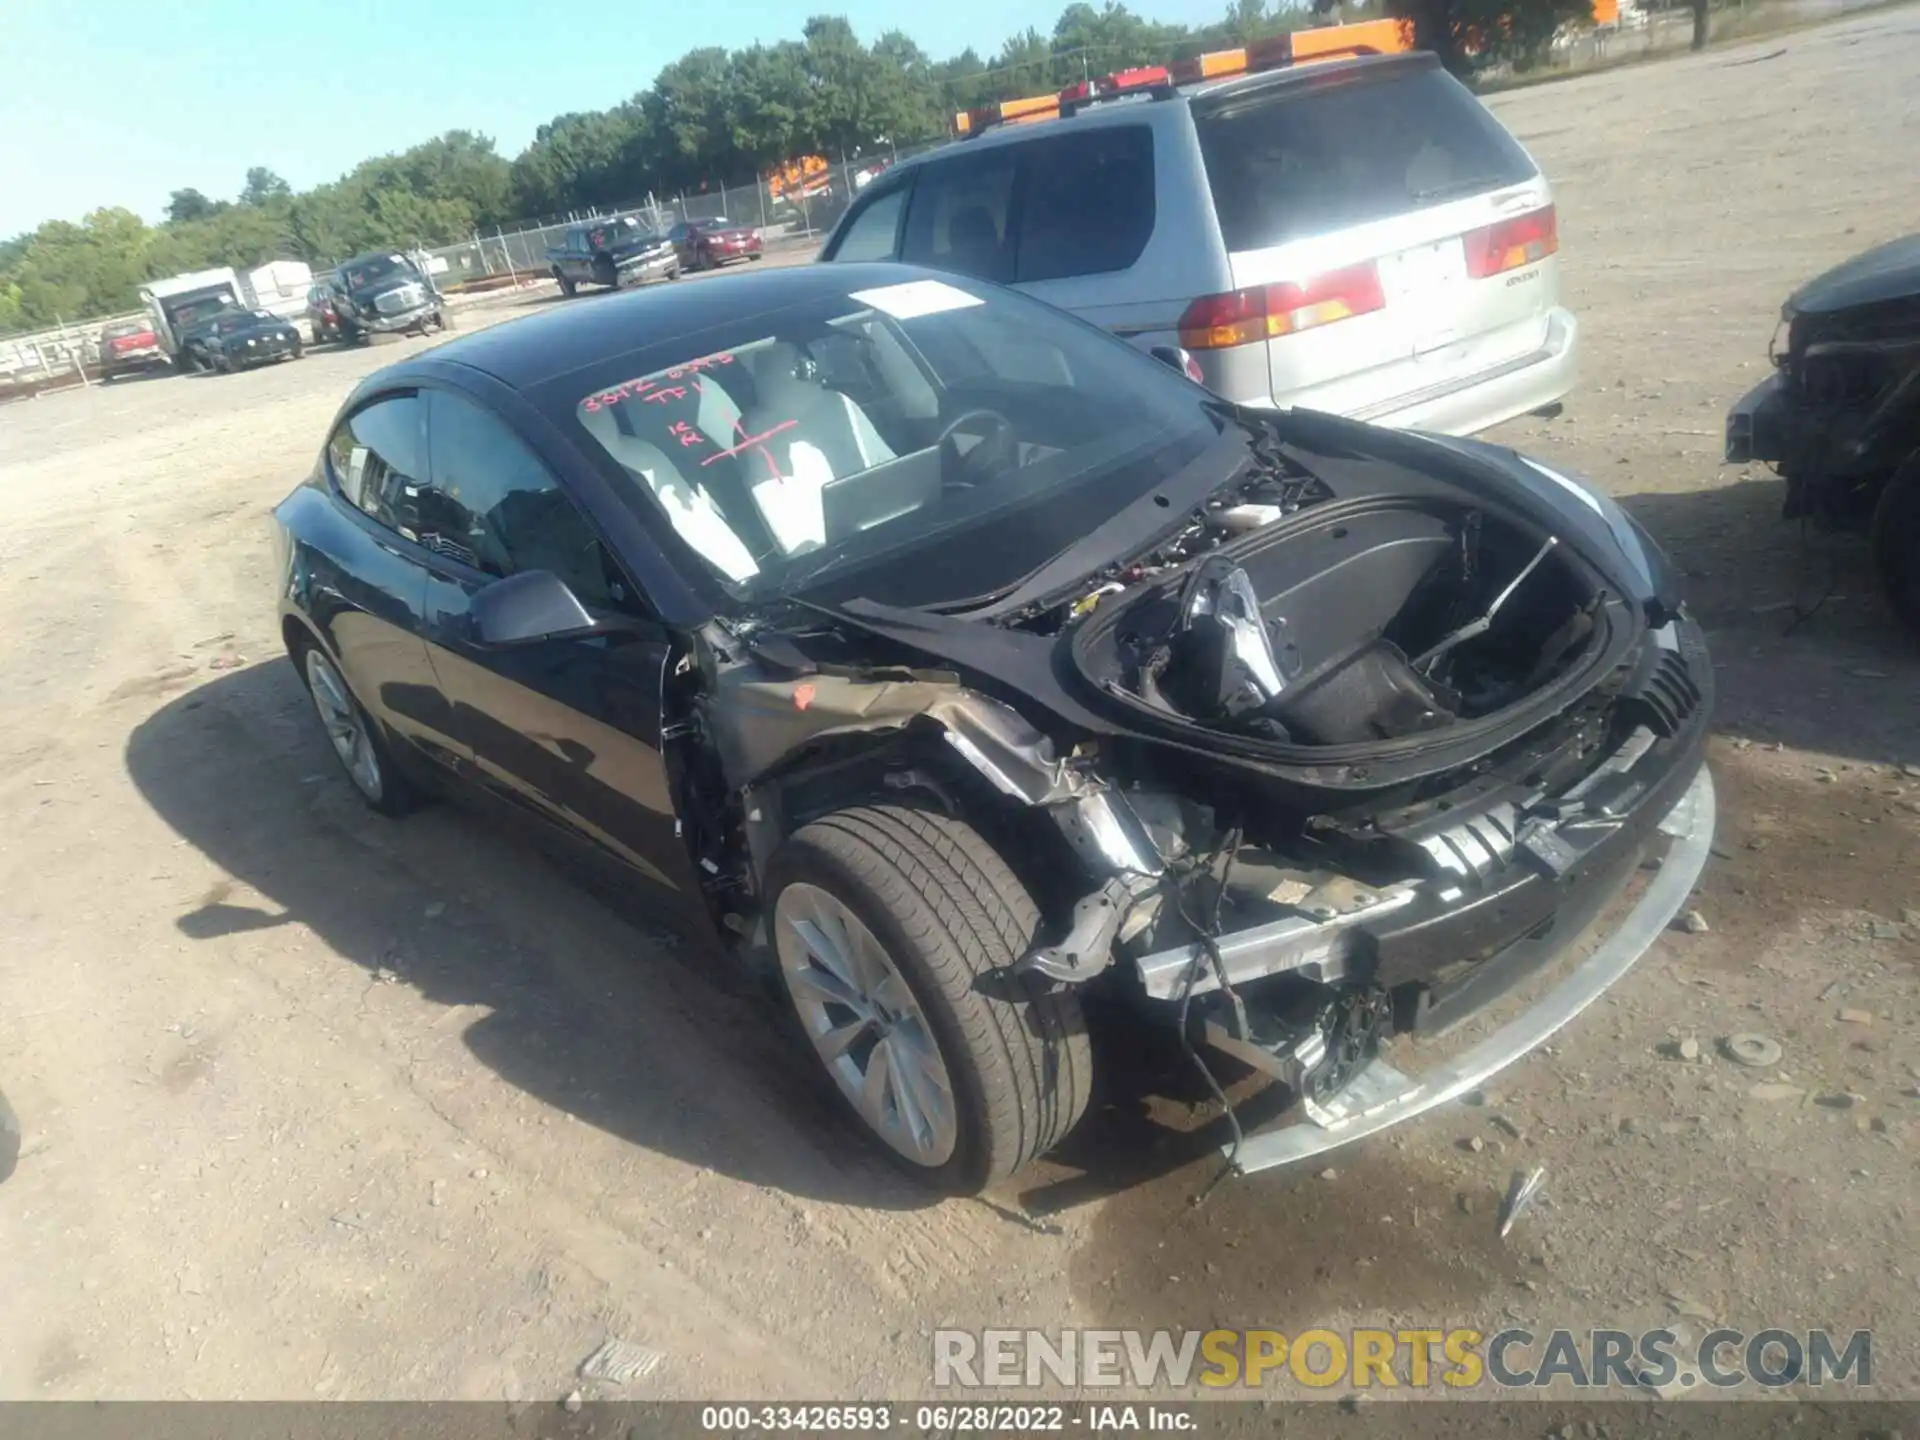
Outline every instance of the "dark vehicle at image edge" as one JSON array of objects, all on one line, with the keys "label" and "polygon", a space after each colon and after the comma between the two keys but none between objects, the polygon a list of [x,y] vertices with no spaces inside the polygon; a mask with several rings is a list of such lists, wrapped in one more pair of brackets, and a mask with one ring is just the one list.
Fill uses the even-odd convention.
[{"label": "dark vehicle at image edge", "polygon": [[[340,411],[310,478],[277,508],[279,605],[285,640],[348,776],[377,811],[400,814],[424,787],[449,788],[526,820],[765,975],[853,1114],[901,1166],[943,1189],[987,1187],[1056,1145],[1086,1110],[1096,1064],[1082,994],[1101,990],[1188,1034],[1212,1074],[1247,1065],[1285,1085],[1292,1123],[1250,1133],[1234,1155],[1242,1172],[1299,1160],[1431,1109],[1533,1049],[1628,970],[1680,908],[1705,862],[1715,808],[1701,754],[1712,702],[1709,660],[1660,551],[1618,507],[1588,487],[1498,446],[1389,431],[1319,413],[1237,408],[1120,341],[1016,293],[904,266],[802,267],[544,312],[438,348],[365,380]],[[1396,1060],[1522,980],[1550,988],[1473,1046],[1408,1078]],[[1571,949],[1604,910],[1597,949]]]},{"label": "dark vehicle at image edge", "polygon": [[1775,371],[1733,406],[1726,420],[1725,460],[1729,463],[1765,462],[1775,466],[1787,482],[1783,519],[1808,518],[1828,529],[1868,533],[1876,570],[1901,621],[1920,633],[1920,234],[1868,250],[1804,284],[1785,301],[1770,353]]}]

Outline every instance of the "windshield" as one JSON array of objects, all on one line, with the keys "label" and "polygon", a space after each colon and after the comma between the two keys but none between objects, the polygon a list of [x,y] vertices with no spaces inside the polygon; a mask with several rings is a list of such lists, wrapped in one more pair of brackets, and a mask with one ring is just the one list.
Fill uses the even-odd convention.
[{"label": "windshield", "polygon": [[195,325],[236,306],[236,302],[229,292],[224,289],[216,293],[204,293],[164,302],[164,307],[176,327],[182,329]]},{"label": "windshield", "polygon": [[753,599],[803,589],[832,570],[841,588],[906,605],[982,597],[1036,569],[1145,490],[1194,460],[1220,433],[1202,391],[1158,362],[1042,304],[990,287],[923,278],[814,300],[716,326],[685,346],[661,345],[647,364],[571,400],[580,423],[629,478],[629,503],[664,515],[678,536],[737,595]]},{"label": "windshield", "polygon": [[409,272],[411,268],[402,256],[387,255],[354,262],[346,267],[345,274],[348,287],[355,290],[361,289],[396,274]]}]

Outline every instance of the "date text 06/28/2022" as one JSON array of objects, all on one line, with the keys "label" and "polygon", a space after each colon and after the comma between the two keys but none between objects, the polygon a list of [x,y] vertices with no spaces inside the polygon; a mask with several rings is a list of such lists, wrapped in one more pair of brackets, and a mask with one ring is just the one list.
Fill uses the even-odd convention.
[{"label": "date text 06/28/2022", "polygon": [[1198,1429],[1198,1420],[1191,1406],[1151,1404],[1082,1402],[1069,1405],[1052,1404],[935,1403],[914,1405],[881,1403],[790,1405],[717,1404],[701,1407],[701,1429],[707,1432],[744,1435],[791,1431],[858,1433],[901,1432],[950,1435],[965,1432],[1023,1434],[1078,1431],[1091,1434],[1112,1434],[1139,1431],[1187,1434]]}]

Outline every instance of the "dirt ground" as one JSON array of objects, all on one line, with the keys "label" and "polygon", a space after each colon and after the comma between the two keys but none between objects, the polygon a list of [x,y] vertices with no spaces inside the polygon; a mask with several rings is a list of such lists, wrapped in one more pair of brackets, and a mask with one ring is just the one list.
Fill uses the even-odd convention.
[{"label": "dirt ground", "polygon": [[[1906,160],[1920,125],[1920,11],[1903,8],[1751,45],[1512,93],[1493,102],[1558,184],[1567,297],[1586,325],[1584,375],[1562,418],[1512,425],[1503,438],[1596,478],[1637,512],[1683,564],[1716,649],[1721,839],[1695,903],[1710,929],[1667,936],[1615,993],[1484,1097],[1300,1171],[1229,1182],[1192,1207],[1214,1164],[1149,1125],[1165,1061],[1115,1052],[1108,1105],[1027,1193],[931,1205],[864,1152],[750,998],[713,982],[704,959],[581,889],[514,839],[445,806],[396,825],[365,814],[338,773],[274,636],[266,516],[306,468],[347,386],[417,339],[229,378],[156,378],[0,409],[0,1084],[23,1117],[26,1151],[0,1202],[0,1397],[557,1398],[609,1335],[663,1356],[627,1397],[923,1395],[933,1327],[1436,1324],[1873,1326],[1879,1393],[1920,1396],[1920,928],[1896,926],[1920,901],[1920,652],[1890,625],[1850,548],[1779,523],[1779,483],[1718,464],[1723,409],[1762,374],[1778,303],[1797,280],[1913,226],[1920,170]],[[1545,1164],[1548,1199],[1502,1244],[1493,1215],[1512,1171]],[[1732,1031],[1764,1031],[1785,1049],[1773,1071],[1740,1070],[1714,1048]],[[463,315],[464,327],[508,319],[536,296]]]}]

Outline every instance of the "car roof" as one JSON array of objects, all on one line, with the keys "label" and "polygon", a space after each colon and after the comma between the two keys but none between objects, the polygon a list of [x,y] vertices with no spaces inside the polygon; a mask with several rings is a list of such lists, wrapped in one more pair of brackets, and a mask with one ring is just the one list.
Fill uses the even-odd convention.
[{"label": "car roof", "polygon": [[1131,98],[1116,98],[1090,103],[1069,116],[992,126],[972,137],[962,137],[917,155],[901,159],[895,169],[904,171],[960,153],[973,153],[1030,142],[1058,132],[1063,124],[1084,130],[1140,122],[1143,113],[1169,104],[1202,111],[1243,96],[1270,89],[1277,93],[1304,87],[1323,88],[1386,71],[1431,69],[1440,63],[1431,52],[1419,51],[1345,57],[1183,85],[1169,93],[1163,90]]},{"label": "car roof", "polygon": [[710,329],[725,321],[766,314],[828,296],[917,279],[955,280],[952,275],[913,265],[852,263],[808,264],[745,271],[695,282],[612,293],[581,303],[553,304],[539,312],[462,335],[423,354],[418,362],[406,362],[368,378],[367,387],[385,387],[403,380],[416,363],[453,362],[481,372],[515,389],[527,391],[554,377]]}]

